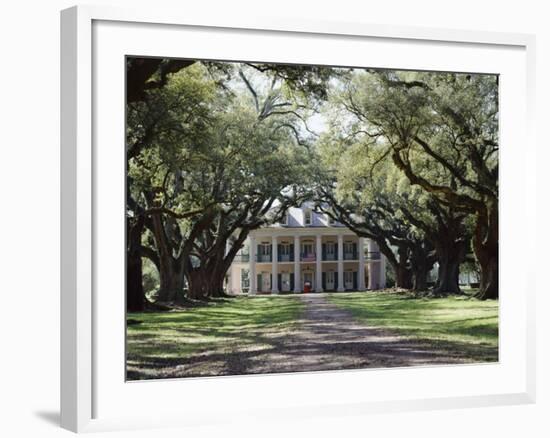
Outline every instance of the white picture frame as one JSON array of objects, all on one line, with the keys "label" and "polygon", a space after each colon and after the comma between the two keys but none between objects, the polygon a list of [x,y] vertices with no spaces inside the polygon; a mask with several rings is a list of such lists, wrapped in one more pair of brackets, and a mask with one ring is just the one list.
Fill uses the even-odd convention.
[{"label": "white picture frame", "polygon": [[[506,210],[501,225],[503,264],[520,244],[534,247],[534,231],[527,242],[515,241],[510,232],[518,224],[535,229],[534,211],[514,206],[518,201],[534,208],[535,178],[533,124],[534,98],[534,37],[530,35],[348,23],[250,17],[228,21],[221,17],[188,15],[179,11],[151,10],[142,11],[107,7],[77,6],[61,12],[61,407],[61,426],[75,432],[197,424],[205,424],[215,416],[219,422],[252,416],[303,418],[320,415],[450,408],[529,403],[535,400],[534,271],[527,262],[519,263],[518,273],[525,281],[510,282],[518,292],[514,296],[503,293],[500,302],[501,346],[504,355],[499,364],[467,366],[455,371],[453,367],[398,370],[345,371],[332,373],[304,373],[281,376],[249,376],[134,383],[118,382],[122,391],[107,389],[120,373],[109,372],[109,360],[119,357],[121,332],[112,337],[113,350],[103,334],[103,326],[122,327],[124,323],[118,296],[111,312],[100,298],[104,260],[98,254],[105,250],[100,241],[107,220],[98,206],[105,202],[120,203],[120,213],[123,209],[123,198],[117,188],[109,201],[105,201],[105,186],[123,176],[123,167],[106,166],[109,152],[97,147],[108,141],[116,146],[111,157],[115,161],[124,154],[124,136],[119,133],[121,113],[116,118],[115,132],[103,124],[101,84],[111,67],[105,63],[124,53],[131,55],[151,55],[157,36],[183,29],[203,35],[262,39],[269,41],[299,39],[340,43],[344,37],[348,44],[380,44],[438,51],[457,50],[467,59],[469,51],[478,53],[460,67],[460,59],[441,66],[445,69],[503,74],[498,67],[516,69],[509,75],[517,81],[501,88],[503,99],[520,103],[516,113],[504,113],[501,120],[503,140],[521,139],[521,152],[509,147],[504,153],[501,189]],[[201,413],[200,409],[187,416],[183,407],[169,412],[159,409],[146,415],[133,415],[107,406],[106,398],[112,398],[114,405],[139,397],[166,394],[169,400],[185,384],[186,390],[207,395],[217,392],[223,394],[220,403]],[[433,387],[430,394],[404,390],[404,382],[446,379],[452,374],[459,384],[453,391]],[[394,380],[396,388],[386,386],[388,397],[368,396],[345,390],[360,382]],[[461,379],[497,373],[509,366],[492,384],[475,392],[466,387],[459,388]],[[258,403],[221,409],[236,397],[245,404],[259,389],[270,394],[273,404],[262,408]],[[123,41],[139,44],[139,33],[147,30],[150,47],[139,52],[125,52]],[[298,395],[288,405],[282,391],[302,384],[312,392],[308,397]],[[425,69],[425,60],[404,59],[392,67]],[[506,163],[517,162],[518,187],[504,183],[512,172]],[[208,57],[206,44],[195,48],[186,57]],[[157,56],[177,56],[166,46],[157,46]],[[276,60],[278,46],[272,45],[262,51]],[[105,38],[110,38],[113,53],[107,54]],[[109,87],[119,87],[124,77],[118,77]],[[246,56],[242,51],[226,58]],[[103,174],[113,174],[112,180],[105,180]],[[495,58],[481,60],[480,53]],[[381,56],[376,66],[382,66],[385,62]],[[122,71],[122,57],[116,71]],[[406,49],[398,47],[404,58]],[[475,62],[488,67],[478,69]],[[510,127],[515,114],[517,121]],[[324,391],[316,390],[321,383]]]}]

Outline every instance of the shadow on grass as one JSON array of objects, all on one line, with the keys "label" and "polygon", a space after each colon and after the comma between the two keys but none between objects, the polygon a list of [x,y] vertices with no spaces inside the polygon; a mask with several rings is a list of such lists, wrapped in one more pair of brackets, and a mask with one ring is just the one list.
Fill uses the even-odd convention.
[{"label": "shadow on grass", "polygon": [[[143,362],[152,356],[161,360],[184,357],[194,354],[199,354],[237,344],[244,345],[254,342],[255,337],[247,336],[247,333],[270,329],[293,327],[303,308],[301,301],[293,298],[264,297],[242,298],[214,302],[210,306],[166,312],[155,312],[133,313],[129,318],[133,322],[127,326],[127,342],[128,362]],[[131,373],[127,376],[131,379]]]},{"label": "shadow on grass", "polygon": [[348,300],[346,296],[330,296],[331,302],[348,311],[358,320],[371,326],[382,327],[400,335],[420,341],[439,345],[447,350],[457,348],[464,349],[464,354],[477,361],[498,356],[498,301],[484,301],[458,296],[411,299],[412,294],[402,293],[372,292]]},{"label": "shadow on grass", "polygon": [[[361,300],[353,301],[353,306],[343,306],[347,311],[333,311],[333,304],[327,313],[326,301],[309,302],[309,311],[314,310],[316,317],[305,321],[299,318],[304,309],[303,301],[291,296],[287,299],[267,298],[239,299],[220,307],[139,316],[142,324],[128,329],[128,380],[135,380],[182,377],[212,376],[371,368],[381,368],[424,365],[492,362],[498,361],[498,346],[482,339],[497,340],[498,326],[492,322],[493,316],[458,318],[452,303],[427,309],[430,300],[405,306],[402,302],[385,299],[368,305],[367,313]],[[347,314],[348,310],[360,321],[368,316],[368,324],[358,325]],[[400,330],[393,329],[389,322],[401,321]],[[428,316],[438,310],[439,323]],[[374,322],[385,328],[368,327]],[[446,335],[449,339],[440,339],[441,331]],[[487,319],[487,325],[478,323]]]},{"label": "shadow on grass", "polygon": [[[284,337],[276,338],[257,335],[246,336],[241,334],[238,341],[245,343],[249,341],[258,348],[221,351],[214,349],[173,357],[167,357],[154,354],[144,354],[129,359],[128,379],[135,380],[181,377],[189,377],[235,375],[355,369],[360,368],[385,368],[411,366],[494,362],[498,361],[498,349],[487,345],[473,345],[468,343],[424,340],[409,340],[402,338],[377,342],[370,340],[354,340],[342,339],[342,342],[328,344],[320,342],[312,343],[305,340],[297,342]],[[328,353],[331,360],[326,360]]]}]

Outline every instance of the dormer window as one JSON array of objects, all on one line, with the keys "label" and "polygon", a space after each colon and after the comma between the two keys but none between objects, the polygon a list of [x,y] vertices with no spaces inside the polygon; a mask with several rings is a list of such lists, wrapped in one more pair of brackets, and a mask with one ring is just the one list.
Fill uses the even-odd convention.
[{"label": "dormer window", "polygon": [[306,210],[304,214],[304,222],[305,226],[309,226],[312,225],[312,211],[310,210]]}]

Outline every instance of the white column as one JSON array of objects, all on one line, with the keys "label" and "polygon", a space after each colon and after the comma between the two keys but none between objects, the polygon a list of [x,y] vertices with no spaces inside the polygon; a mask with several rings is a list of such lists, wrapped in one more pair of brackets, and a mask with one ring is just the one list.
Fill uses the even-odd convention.
[{"label": "white column", "polygon": [[343,235],[339,234],[338,237],[338,252],[337,256],[338,276],[338,280],[337,291],[345,291],[344,282],[344,271],[343,256],[344,258],[343,249]]},{"label": "white column", "polygon": [[271,294],[278,294],[278,258],[277,237],[272,235],[272,249],[271,253],[272,259],[272,287]]},{"label": "white column", "polygon": [[369,255],[372,259],[369,262],[369,274],[368,289],[380,289],[380,270],[382,262],[380,259],[374,260],[372,258],[374,254],[379,252],[379,248],[377,244],[372,239],[368,239],[368,247]]},{"label": "white column", "polygon": [[301,282],[300,275],[300,238],[296,235],[294,238],[294,292],[298,293],[302,291],[300,286]]},{"label": "white column", "polygon": [[322,283],[322,244],[321,235],[316,235],[316,264],[315,287],[316,292],[323,292]]},{"label": "white column", "polygon": [[254,236],[250,235],[249,238],[249,294],[252,295],[257,292],[256,278],[256,241]]},{"label": "white column", "polygon": [[358,290],[365,290],[365,260],[364,241],[364,237],[359,237],[358,242],[359,259],[358,282]]}]

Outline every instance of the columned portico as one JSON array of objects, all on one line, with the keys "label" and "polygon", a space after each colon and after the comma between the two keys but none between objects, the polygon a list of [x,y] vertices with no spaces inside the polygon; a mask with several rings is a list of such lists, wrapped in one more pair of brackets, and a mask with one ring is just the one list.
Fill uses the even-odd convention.
[{"label": "columned portico", "polygon": [[315,289],[318,293],[323,291],[322,282],[322,236],[317,234],[316,239],[316,260],[315,283]]},{"label": "columned portico", "polygon": [[252,295],[257,292],[256,277],[256,243],[254,235],[250,235],[249,238],[249,294]]},{"label": "columned portico", "polygon": [[300,275],[301,275],[300,268],[300,238],[297,234],[294,237],[294,292],[298,294],[301,290],[301,286]]},{"label": "columned portico", "polygon": [[[294,292],[302,293],[305,282],[311,283],[311,288],[314,292],[377,289],[385,287],[385,261],[375,242],[358,236],[342,227],[336,227],[329,229],[311,229],[303,228],[262,230],[250,233],[247,244],[248,250],[235,259],[232,270],[228,274],[228,291],[235,293],[248,289],[250,295],[262,293],[274,294]],[[367,246],[370,256],[367,258]],[[243,272],[247,267],[248,273]],[[368,271],[368,285],[366,280]]]},{"label": "columned portico", "polygon": [[343,246],[343,235],[339,233],[338,238],[338,247],[337,260],[338,278],[337,291],[341,292],[345,291],[344,282],[344,274],[343,253],[344,255]]},{"label": "columned portico", "polygon": [[272,294],[278,294],[279,290],[278,289],[278,254],[277,237],[272,235],[272,260],[271,291]]}]

